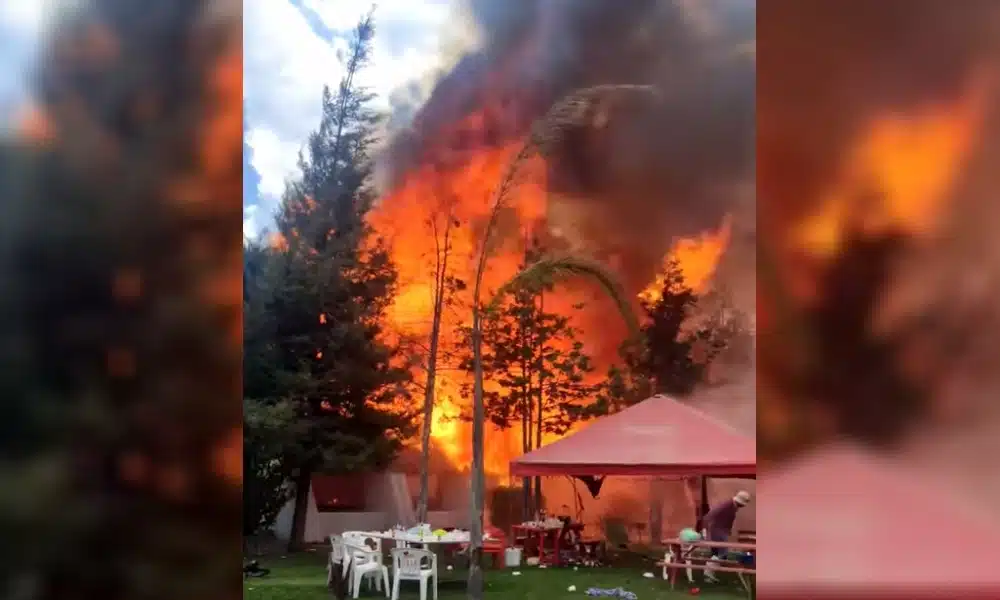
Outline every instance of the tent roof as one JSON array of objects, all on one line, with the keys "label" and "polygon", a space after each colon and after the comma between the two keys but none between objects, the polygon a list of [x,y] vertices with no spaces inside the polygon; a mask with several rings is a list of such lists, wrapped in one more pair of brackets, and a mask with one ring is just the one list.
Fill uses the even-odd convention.
[{"label": "tent roof", "polygon": [[590,476],[613,475],[670,476],[704,475],[725,476],[756,476],[756,441],[722,422],[681,402],[665,396],[654,396],[621,412],[601,418],[577,432],[511,461],[510,467],[512,476],[536,476],[559,475]]},{"label": "tent roof", "polygon": [[995,554],[981,549],[995,548],[1000,539],[1000,528],[995,519],[949,495],[945,487],[926,480],[922,474],[900,462],[877,457],[858,448],[846,445],[832,446],[774,472],[770,471],[757,482],[757,521],[766,534],[759,538],[758,547],[768,558],[758,571],[770,597],[787,594],[798,598],[831,596],[844,597],[853,592],[871,594],[889,590],[900,591],[902,597],[960,597],[966,589],[988,587],[992,590],[1000,589],[1000,572],[996,567]]}]

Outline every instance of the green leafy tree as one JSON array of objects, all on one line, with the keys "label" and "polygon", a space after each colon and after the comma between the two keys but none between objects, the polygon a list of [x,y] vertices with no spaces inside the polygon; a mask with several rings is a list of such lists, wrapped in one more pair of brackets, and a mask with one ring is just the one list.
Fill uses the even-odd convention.
[{"label": "green leafy tree", "polygon": [[[381,326],[396,289],[396,273],[383,242],[375,237],[364,219],[372,204],[370,151],[377,117],[369,105],[372,95],[356,84],[356,76],[368,63],[374,26],[371,13],[361,20],[354,32],[345,66],[345,75],[336,94],[324,89],[322,119],[300,160],[301,178],[289,186],[278,214],[275,248],[268,255],[261,312],[273,328],[273,343],[264,349],[273,360],[273,389],[261,389],[256,398],[291,403],[295,417],[290,429],[295,435],[286,455],[293,470],[295,506],[290,544],[293,548],[301,544],[312,475],[318,471],[347,471],[386,467],[413,431],[414,414],[401,399],[407,392],[410,372],[401,352],[384,341]],[[257,378],[263,386],[267,378]]]},{"label": "green leafy tree", "polygon": [[703,379],[706,363],[698,360],[694,353],[698,343],[710,337],[710,330],[700,329],[694,331],[687,327],[690,317],[697,306],[698,296],[685,281],[679,263],[670,259],[660,277],[661,285],[652,299],[644,300],[645,322],[642,328],[644,345],[626,351],[626,363],[629,368],[652,381],[655,392],[670,395],[684,396],[690,394]]},{"label": "green leafy tree", "polygon": [[610,367],[605,381],[595,395],[595,400],[579,409],[586,418],[617,412],[657,394],[680,396],[688,395],[705,380],[708,368],[716,358],[728,351],[745,353],[745,334],[750,330],[739,312],[729,308],[708,311],[707,315],[696,315],[701,299],[685,282],[682,271],[676,260],[670,260],[658,279],[660,286],[642,299],[644,318],[637,337],[626,341],[620,350],[623,364]]},{"label": "green leafy tree", "polygon": [[[544,310],[545,293],[553,288],[551,281],[537,280],[530,284],[508,289],[484,314],[482,330],[484,340],[482,357],[483,373],[493,385],[484,392],[485,417],[501,430],[520,427],[523,452],[527,453],[541,445],[545,434],[564,435],[583,414],[576,407],[595,390],[587,378],[593,369],[590,357],[586,354],[569,317]],[[534,507],[531,502],[532,487],[526,479],[524,488],[526,512],[540,506],[541,496],[540,482],[536,480],[534,487]],[[472,371],[472,357],[468,356],[462,363],[463,368]],[[466,340],[471,340],[471,331],[463,328],[462,333]]]},{"label": "green leafy tree", "polygon": [[245,540],[265,531],[273,525],[278,514],[292,496],[289,480],[290,471],[286,452],[289,444],[290,428],[294,421],[293,407],[287,403],[271,403],[244,399],[243,438],[243,467],[244,471],[243,506],[243,533]]},{"label": "green leafy tree", "polygon": [[594,402],[579,408],[584,417],[588,418],[615,413],[655,395],[653,383],[649,378],[627,364],[630,362],[627,358],[625,366],[613,365],[608,369],[605,381],[598,388],[594,396]]},{"label": "green leafy tree", "polygon": [[269,288],[269,261],[271,257],[268,248],[259,241],[249,240],[244,247],[243,297],[244,303],[244,336],[243,469],[244,475],[243,532],[245,540],[270,528],[282,507],[291,497],[290,475],[292,466],[287,455],[294,440],[291,429],[295,416],[292,405],[274,398],[273,394],[277,393],[275,362],[277,358],[273,315],[267,312]]}]

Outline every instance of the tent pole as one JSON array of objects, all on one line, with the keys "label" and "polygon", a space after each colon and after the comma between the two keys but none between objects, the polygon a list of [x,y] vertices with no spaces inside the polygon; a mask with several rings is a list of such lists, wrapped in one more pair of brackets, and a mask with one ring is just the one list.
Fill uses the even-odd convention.
[{"label": "tent pole", "polygon": [[701,498],[697,516],[697,523],[696,530],[701,531],[703,524],[702,522],[705,515],[710,509],[708,499],[707,480],[709,479],[705,476],[701,476],[700,486],[701,488]]}]

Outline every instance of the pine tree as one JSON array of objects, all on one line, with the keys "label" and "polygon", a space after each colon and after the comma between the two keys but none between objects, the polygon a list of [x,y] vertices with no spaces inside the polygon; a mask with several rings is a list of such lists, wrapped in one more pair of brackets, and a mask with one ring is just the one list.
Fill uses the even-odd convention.
[{"label": "pine tree", "polygon": [[695,359],[694,350],[698,341],[711,334],[706,330],[692,331],[685,328],[698,300],[698,296],[685,282],[679,263],[675,260],[670,260],[661,275],[662,284],[652,300],[644,302],[646,321],[642,328],[644,345],[625,350],[626,365],[629,369],[653,382],[656,393],[681,396],[690,394],[703,377],[706,364]]},{"label": "pine tree", "polygon": [[295,444],[287,451],[294,473],[296,499],[291,540],[292,547],[301,543],[312,474],[320,470],[345,471],[385,467],[412,432],[415,415],[397,401],[406,391],[410,372],[398,349],[384,342],[381,326],[395,291],[396,273],[384,244],[376,238],[364,219],[374,199],[368,182],[372,167],[370,152],[377,116],[369,106],[372,95],[359,86],[355,78],[368,62],[374,25],[371,13],[361,20],[351,41],[343,79],[336,94],[324,89],[322,118],[317,131],[311,134],[306,152],[300,157],[301,179],[288,187],[277,217],[278,247],[272,252],[266,277],[270,281],[265,310],[274,327],[274,389],[263,397],[290,402],[295,408]]}]

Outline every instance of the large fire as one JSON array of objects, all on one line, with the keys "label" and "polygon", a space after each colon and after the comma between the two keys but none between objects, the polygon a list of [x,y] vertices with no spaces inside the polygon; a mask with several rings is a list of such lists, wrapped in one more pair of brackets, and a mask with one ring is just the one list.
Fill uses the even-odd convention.
[{"label": "large fire", "polygon": [[838,179],[832,183],[818,205],[819,209],[796,228],[790,239],[794,246],[821,260],[835,256],[841,247],[842,239],[848,227],[859,227],[868,234],[878,234],[895,228],[915,237],[931,233],[942,223],[942,206],[947,200],[972,150],[982,123],[989,82],[986,78],[973,78],[967,89],[952,101],[930,106],[914,113],[880,115],[872,121],[846,155]]},{"label": "large fire", "polygon": [[[467,152],[457,158],[449,155],[448,166],[423,167],[408,173],[397,187],[381,199],[370,220],[376,230],[391,242],[393,257],[399,271],[399,292],[390,312],[390,330],[396,335],[414,338],[426,344],[432,327],[435,262],[449,217],[456,226],[450,231],[449,275],[471,284],[479,245],[478,235],[487,216],[494,190],[520,146],[519,142],[499,147],[484,146]],[[468,324],[471,316],[471,289],[465,289],[444,312],[442,320],[432,439],[452,464],[464,469],[470,462],[470,428],[457,418],[472,401],[462,393],[469,376],[458,369],[454,358],[448,358],[456,349],[456,328]],[[500,240],[492,254],[485,277],[485,295],[514,275],[524,260],[525,237],[542,223],[549,210],[544,165],[538,159],[522,167],[526,173],[509,202],[510,209],[502,218]],[[729,225],[725,222],[719,230],[708,232],[695,239],[677,241],[671,250],[694,287],[705,288],[728,241]],[[519,432],[487,429],[486,472],[500,477],[507,473],[509,460],[521,453]],[[546,298],[546,309],[568,314],[574,304],[588,299],[582,291],[560,289]],[[592,348],[599,345],[601,335],[608,335],[607,331],[581,327],[584,344]]]}]

